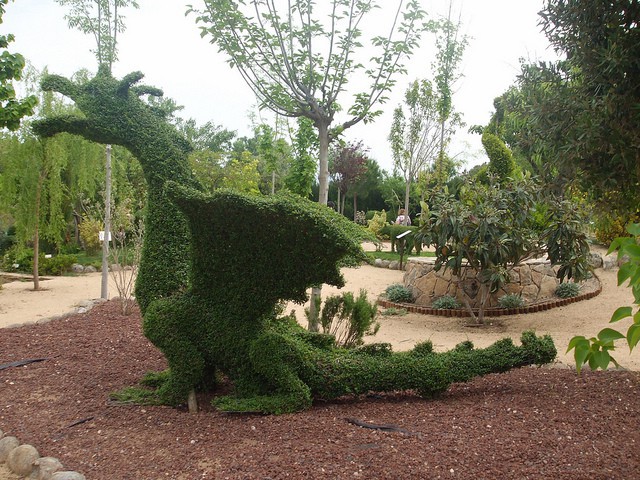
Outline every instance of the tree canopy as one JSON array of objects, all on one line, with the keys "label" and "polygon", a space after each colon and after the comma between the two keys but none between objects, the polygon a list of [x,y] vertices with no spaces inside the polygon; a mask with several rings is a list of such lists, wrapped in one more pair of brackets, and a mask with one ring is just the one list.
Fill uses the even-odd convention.
[{"label": "tree canopy", "polygon": [[514,140],[544,161],[557,165],[559,171],[578,172],[575,177],[594,199],[602,199],[604,207],[618,206],[626,210],[636,211],[640,200],[640,82],[640,32],[638,28],[640,5],[637,1],[547,0],[542,11],[540,25],[554,48],[565,58],[553,63],[524,64],[518,83],[520,94],[517,104],[508,105],[518,112],[519,127],[526,132]]},{"label": "tree canopy", "polygon": [[[369,41],[376,52],[367,68],[358,60],[356,52],[364,47],[361,40],[364,18],[377,7],[377,1],[334,0],[324,7],[319,7],[311,0],[280,2],[273,0],[206,0],[204,10],[198,11],[191,7],[190,12],[195,12],[204,37],[209,37],[228,58],[231,66],[237,68],[245,81],[257,95],[260,105],[286,117],[305,117],[311,119],[318,130],[319,140],[319,163],[320,203],[326,204],[328,195],[328,146],[331,140],[346,129],[362,121],[369,122],[380,113],[372,107],[386,100],[386,94],[395,85],[394,74],[404,71],[404,63],[417,45],[425,26],[422,22],[425,15],[417,0],[410,0],[403,11],[403,1],[399,1],[387,36],[375,36]],[[344,108],[339,102],[353,76],[363,72],[370,83],[366,89],[355,93],[350,106]],[[333,125],[337,114],[346,111],[346,118]],[[325,21],[320,20],[318,12],[327,11]]]},{"label": "tree canopy", "polygon": [[124,15],[120,14],[118,9],[130,6],[138,9],[138,3],[134,0],[56,0],[61,6],[70,6],[70,11],[65,17],[70,28],[75,28],[83,33],[93,35],[96,46],[95,54],[99,65],[106,65],[110,72],[113,62],[117,60],[117,36],[125,30]]},{"label": "tree canopy", "polygon": [[404,207],[408,216],[409,210],[409,200],[411,183],[417,179],[419,173],[427,167],[430,161],[434,161],[440,147],[441,129],[439,106],[439,100],[433,90],[432,84],[427,79],[412,82],[405,94],[406,115],[404,108],[400,105],[394,110],[393,121],[389,135],[395,168],[402,172],[405,182],[405,190]]}]

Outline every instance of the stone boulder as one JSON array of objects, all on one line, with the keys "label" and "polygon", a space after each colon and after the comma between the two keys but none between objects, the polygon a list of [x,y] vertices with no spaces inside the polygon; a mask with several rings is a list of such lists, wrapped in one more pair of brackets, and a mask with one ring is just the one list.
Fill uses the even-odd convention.
[{"label": "stone boulder", "polygon": [[84,273],[84,269],[85,270],[83,265],[77,263],[73,263],[71,267],[71,271],[74,273]]}]

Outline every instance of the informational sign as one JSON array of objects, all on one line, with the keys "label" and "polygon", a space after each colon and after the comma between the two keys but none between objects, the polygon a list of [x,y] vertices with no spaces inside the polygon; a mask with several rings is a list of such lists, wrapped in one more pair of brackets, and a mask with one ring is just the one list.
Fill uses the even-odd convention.
[{"label": "informational sign", "polygon": [[[104,241],[105,236],[105,232],[103,231],[99,231],[99,241],[102,242]],[[110,243],[112,240],[112,236],[110,231],[109,233],[109,239]]]}]

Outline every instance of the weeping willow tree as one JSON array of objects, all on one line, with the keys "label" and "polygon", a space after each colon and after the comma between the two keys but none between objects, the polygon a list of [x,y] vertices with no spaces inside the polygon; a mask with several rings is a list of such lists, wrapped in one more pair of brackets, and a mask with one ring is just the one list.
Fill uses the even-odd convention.
[{"label": "weeping willow tree", "polygon": [[[59,250],[64,242],[71,208],[82,198],[94,199],[99,192],[99,182],[102,175],[100,147],[78,137],[67,134],[45,139],[34,136],[30,130],[31,120],[26,120],[14,134],[8,135],[2,140],[3,146],[2,173],[0,177],[0,205],[3,211],[9,213],[15,223],[17,244],[23,246],[32,245],[34,250],[33,263],[34,290],[39,290],[39,258],[41,238],[45,240]],[[24,83],[25,90],[37,98],[38,105],[34,112],[36,118],[70,113],[73,109],[51,93],[38,91],[41,74],[32,68],[27,68]]]}]

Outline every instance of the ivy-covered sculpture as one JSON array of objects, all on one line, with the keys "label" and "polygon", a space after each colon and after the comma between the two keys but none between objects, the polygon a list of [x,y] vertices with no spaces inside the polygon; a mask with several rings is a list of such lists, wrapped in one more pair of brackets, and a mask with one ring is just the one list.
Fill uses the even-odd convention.
[{"label": "ivy-covered sculpture", "polygon": [[343,286],[338,264],[346,256],[362,258],[362,251],[353,234],[354,224],[325,207],[294,196],[249,196],[223,190],[208,196],[199,191],[187,164],[188,145],[163,118],[138,98],[142,93],[160,94],[154,88],[134,86],[143,74],[132,73],[119,82],[103,70],[86,85],[77,85],[61,77],[47,77],[42,87],[62,93],[72,98],[85,117],[50,118],[36,124],[37,133],[48,136],[62,131],[77,134],[94,141],[124,145],[140,160],[149,188],[145,244],[135,293],[143,311],[145,335],[165,354],[169,364],[169,373],[152,377],[158,389],[149,395],[157,401],[173,405],[184,402],[192,388],[214,384],[216,369],[228,375],[235,385],[234,395],[216,399],[216,406],[227,411],[291,412],[310,407],[313,398],[330,399],[344,395],[412,389],[427,397],[444,391],[450,384],[492,372],[502,372],[514,367],[551,362],[557,353],[550,337],[524,333],[519,347],[506,338],[485,349],[474,349],[469,341],[446,353],[434,353],[428,341],[407,352],[393,353],[388,345],[378,344],[350,350],[337,348],[331,336],[307,332],[290,317],[278,318],[278,305],[285,300],[304,301],[308,286],[323,283]]}]

